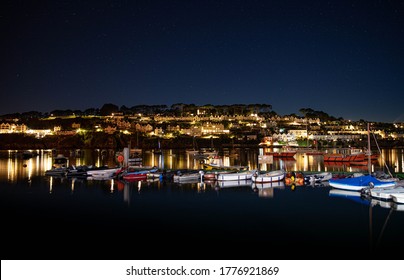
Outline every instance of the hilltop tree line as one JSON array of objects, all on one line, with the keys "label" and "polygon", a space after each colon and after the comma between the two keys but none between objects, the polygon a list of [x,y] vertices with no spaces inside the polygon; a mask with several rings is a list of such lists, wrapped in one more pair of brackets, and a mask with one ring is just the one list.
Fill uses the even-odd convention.
[{"label": "hilltop tree line", "polygon": [[[146,115],[153,115],[158,114],[174,116],[186,116],[192,114],[194,115],[202,113],[206,115],[245,115],[256,114],[260,116],[267,117],[281,116],[272,110],[272,105],[266,104],[244,104],[222,105],[216,105],[208,104],[200,106],[193,104],[176,103],[170,106],[164,105],[137,105],[130,107],[124,105],[120,107],[111,103],[106,103],[100,108],[90,108],[83,110],[74,110],[70,109],[64,110],[55,110],[44,113],[36,111],[32,111],[21,113],[4,114],[0,118],[4,120],[11,119],[18,119],[24,121],[35,118],[62,117],[75,115],[76,117],[95,116],[109,116],[113,114],[120,114],[127,116],[139,114]],[[298,117],[317,118],[321,121],[327,121],[342,120],[342,118],[338,118],[331,116],[324,112],[314,110],[310,108],[303,108],[298,111],[303,115],[290,114],[285,116]]]}]

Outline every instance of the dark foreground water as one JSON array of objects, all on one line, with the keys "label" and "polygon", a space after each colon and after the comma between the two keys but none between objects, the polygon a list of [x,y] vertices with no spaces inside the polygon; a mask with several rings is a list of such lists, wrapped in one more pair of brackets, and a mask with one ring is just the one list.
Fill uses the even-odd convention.
[{"label": "dark foreground water", "polygon": [[220,186],[210,183],[177,184],[163,181],[141,182],[78,180],[40,176],[35,176],[16,181],[2,180],[0,184],[1,236],[2,242],[1,259],[288,259],[403,259],[398,253],[404,250],[404,206],[387,202],[363,200],[358,197],[330,195],[330,186],[301,186],[267,185],[254,187],[250,181]]}]

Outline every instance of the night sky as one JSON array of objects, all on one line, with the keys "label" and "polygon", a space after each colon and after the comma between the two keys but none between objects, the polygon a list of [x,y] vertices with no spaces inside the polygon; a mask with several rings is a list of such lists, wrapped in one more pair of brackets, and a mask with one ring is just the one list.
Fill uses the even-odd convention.
[{"label": "night sky", "polygon": [[55,110],[100,108],[107,103],[130,107],[137,105],[169,105],[180,103],[200,105],[271,104],[275,112],[281,115],[300,114],[299,109],[308,108],[346,119],[387,122],[404,121],[404,1],[373,0],[355,1],[304,1],[212,0],[71,1],[27,1],[3,0],[0,5],[1,50],[0,85],[1,96],[0,115],[11,113],[32,111],[47,112]]}]

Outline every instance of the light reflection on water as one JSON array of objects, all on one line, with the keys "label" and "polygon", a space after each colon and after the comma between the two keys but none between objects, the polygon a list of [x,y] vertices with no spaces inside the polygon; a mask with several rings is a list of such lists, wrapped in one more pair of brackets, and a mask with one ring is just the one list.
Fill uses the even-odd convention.
[{"label": "light reflection on water", "polygon": [[[69,165],[88,165],[103,166],[101,165],[115,166],[119,164],[116,160],[114,150],[97,150],[81,150],[79,154],[75,151],[63,151],[56,153],[49,150],[38,150],[38,155],[28,159],[23,159],[17,156],[15,151],[2,151],[2,155],[0,158],[0,180],[4,180],[10,182],[15,182],[21,179],[31,180],[32,176],[40,176],[44,175],[46,170],[51,169],[52,165],[53,159],[57,154],[63,154],[69,158]],[[258,156],[263,153],[262,148],[256,149],[224,149],[219,154],[221,160],[224,165],[238,165],[247,166],[251,169],[258,169],[263,171],[281,169],[288,171],[295,171],[318,172],[322,171],[341,172],[367,172],[368,166],[350,166],[349,163],[324,163],[322,155],[306,155],[302,153],[297,153],[294,158],[274,158],[272,163],[258,163]],[[201,161],[186,153],[185,150],[176,150],[170,149],[164,150],[162,154],[156,154],[151,150],[147,150],[143,152],[143,166],[156,166],[163,169],[202,169]],[[386,172],[388,167],[391,172],[396,173],[404,173],[404,154],[403,149],[384,149],[381,156],[377,161],[372,161],[371,166],[372,172],[382,170]]]},{"label": "light reflection on water", "polygon": [[[19,240],[26,253],[26,258],[38,251],[37,244],[42,251],[53,246],[43,246],[50,231],[58,249],[51,256],[59,257],[70,251],[80,251],[88,257],[100,247],[107,253],[108,246],[122,246],[114,241],[100,245],[99,236],[116,236],[125,241],[141,237],[141,242],[157,245],[160,249],[175,243],[175,250],[181,250],[188,256],[198,256],[201,250],[212,250],[216,254],[222,252],[233,252],[236,243],[245,258],[245,249],[253,257],[258,247],[268,253],[269,258],[304,258],[311,252],[326,258],[333,258],[337,252],[349,253],[349,258],[364,258],[377,244],[383,254],[368,255],[377,258],[390,257],[392,252],[404,248],[401,240],[404,230],[402,221],[404,210],[400,205],[372,200],[365,205],[353,202],[353,198],[345,194],[334,197],[327,186],[287,186],[282,182],[255,185],[250,182],[196,182],[179,184],[157,180],[149,181],[126,182],[117,179],[103,180],[91,180],[43,175],[51,167],[53,157],[60,153],[69,157],[69,163],[76,165],[116,165],[114,151],[96,150],[85,150],[77,154],[70,151],[53,152],[44,150],[36,157],[26,160],[8,154],[0,158],[1,203],[3,211],[11,214],[4,216],[5,239],[10,240],[25,230],[25,226],[33,219],[39,224],[30,232],[31,238]],[[354,167],[342,165],[325,165],[321,156],[306,156],[298,153],[293,160],[274,160],[272,164],[258,165],[259,149],[222,150],[223,162],[228,165],[247,165],[252,169],[268,170],[282,168],[287,170],[318,171],[328,170],[336,172],[354,171]],[[157,166],[169,169],[200,169],[201,163],[191,157],[183,150],[167,150],[161,155],[146,150],[143,155],[145,166]],[[403,172],[403,150],[383,150],[383,158],[390,160],[390,165],[396,165],[394,172]],[[148,258],[147,252],[137,248],[130,253],[143,258]],[[197,242],[181,246],[190,236],[197,237]],[[379,161],[371,165],[374,170],[384,167]],[[88,250],[82,251],[82,244],[77,240],[85,240]],[[156,233],[160,233],[164,238],[155,238]],[[217,251],[217,244],[226,249]],[[11,250],[10,255],[20,250]],[[160,250],[165,253],[173,250]]]}]

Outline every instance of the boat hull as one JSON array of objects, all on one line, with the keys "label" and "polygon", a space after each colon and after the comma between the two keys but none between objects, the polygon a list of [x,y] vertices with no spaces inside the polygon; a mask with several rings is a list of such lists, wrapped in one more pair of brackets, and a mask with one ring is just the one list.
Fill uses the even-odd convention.
[{"label": "boat hull", "polygon": [[332,179],[329,180],[329,185],[334,188],[343,190],[356,191],[361,191],[362,189],[369,188],[381,188],[392,187],[396,185],[396,181],[381,181],[374,177],[369,175],[365,175],[367,176],[362,176],[350,178]]},{"label": "boat hull", "polygon": [[393,197],[396,196],[399,198],[402,196],[404,197],[404,187],[398,187],[395,186],[387,188],[383,188],[371,189],[370,192],[371,196],[374,198],[385,200],[393,200]]},{"label": "boat hull", "polygon": [[251,178],[253,182],[258,183],[268,183],[281,181],[285,179],[285,173],[283,172],[266,172],[268,173],[260,174],[253,174],[255,175]]},{"label": "boat hull", "polygon": [[396,194],[398,193],[394,194],[391,195],[392,199],[395,203],[404,204],[404,193]]}]

